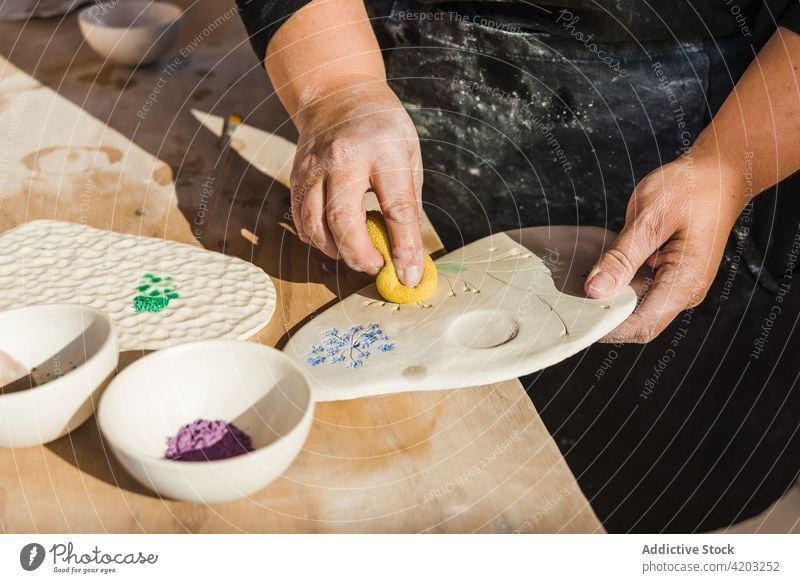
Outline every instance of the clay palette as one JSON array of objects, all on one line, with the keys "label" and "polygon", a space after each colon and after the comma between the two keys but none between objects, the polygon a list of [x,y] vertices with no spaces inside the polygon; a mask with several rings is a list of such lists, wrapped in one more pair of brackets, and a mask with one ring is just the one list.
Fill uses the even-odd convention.
[{"label": "clay palette", "polygon": [[550,269],[542,258],[503,232],[475,242],[436,260],[440,286],[430,301],[403,305],[382,301],[373,284],[347,298],[315,318],[295,334],[283,350],[301,364],[310,380],[316,401],[350,399],[392,392],[427,390],[483,385],[532,373],[571,356],[604,336],[627,318],[636,305],[636,293],[630,288],[602,301],[565,294],[556,288]]}]

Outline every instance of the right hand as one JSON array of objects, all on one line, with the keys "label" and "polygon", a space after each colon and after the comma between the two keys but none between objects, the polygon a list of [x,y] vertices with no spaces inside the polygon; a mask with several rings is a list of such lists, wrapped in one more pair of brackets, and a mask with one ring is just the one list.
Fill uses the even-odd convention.
[{"label": "right hand", "polygon": [[350,78],[296,114],[295,121],[299,130],[298,148],[291,176],[292,215],[300,238],[335,259],[342,259],[353,269],[375,275],[383,265],[383,259],[371,242],[365,224],[364,193],[371,189],[376,193],[391,238],[393,259],[400,281],[409,287],[419,283],[423,269],[423,248],[420,229],[422,170],[419,140],[413,123],[397,97],[384,81],[375,79],[355,80]]}]

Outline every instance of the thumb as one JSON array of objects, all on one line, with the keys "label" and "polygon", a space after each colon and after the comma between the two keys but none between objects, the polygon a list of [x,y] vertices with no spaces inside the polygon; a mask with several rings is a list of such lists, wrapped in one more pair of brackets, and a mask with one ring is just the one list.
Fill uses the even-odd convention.
[{"label": "thumb", "polygon": [[649,229],[643,226],[641,221],[635,220],[626,226],[588,274],[584,288],[588,297],[597,299],[613,294],[629,284],[638,270],[654,252],[658,250],[664,242],[658,233],[660,229]]}]

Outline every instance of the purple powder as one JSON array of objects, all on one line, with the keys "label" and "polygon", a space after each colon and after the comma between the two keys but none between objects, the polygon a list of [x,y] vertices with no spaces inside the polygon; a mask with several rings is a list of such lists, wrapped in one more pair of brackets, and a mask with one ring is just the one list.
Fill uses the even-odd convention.
[{"label": "purple powder", "polygon": [[241,430],[231,423],[220,420],[211,421],[199,419],[180,428],[176,436],[168,438],[165,456],[167,459],[183,461],[209,461],[229,458],[253,451],[251,438]]}]

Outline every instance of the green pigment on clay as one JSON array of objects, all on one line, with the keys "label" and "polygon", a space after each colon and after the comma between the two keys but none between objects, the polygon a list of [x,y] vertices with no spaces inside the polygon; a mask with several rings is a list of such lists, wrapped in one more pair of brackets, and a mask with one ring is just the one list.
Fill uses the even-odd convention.
[{"label": "green pigment on clay", "polygon": [[137,313],[148,312],[157,313],[162,311],[169,305],[170,301],[180,297],[176,291],[170,276],[164,277],[157,276],[151,273],[147,273],[143,276],[141,284],[135,289],[140,293],[133,298],[133,307]]},{"label": "green pigment on clay", "polygon": [[449,262],[436,263],[437,269],[443,271],[454,274],[459,274],[467,270],[463,263]]}]

